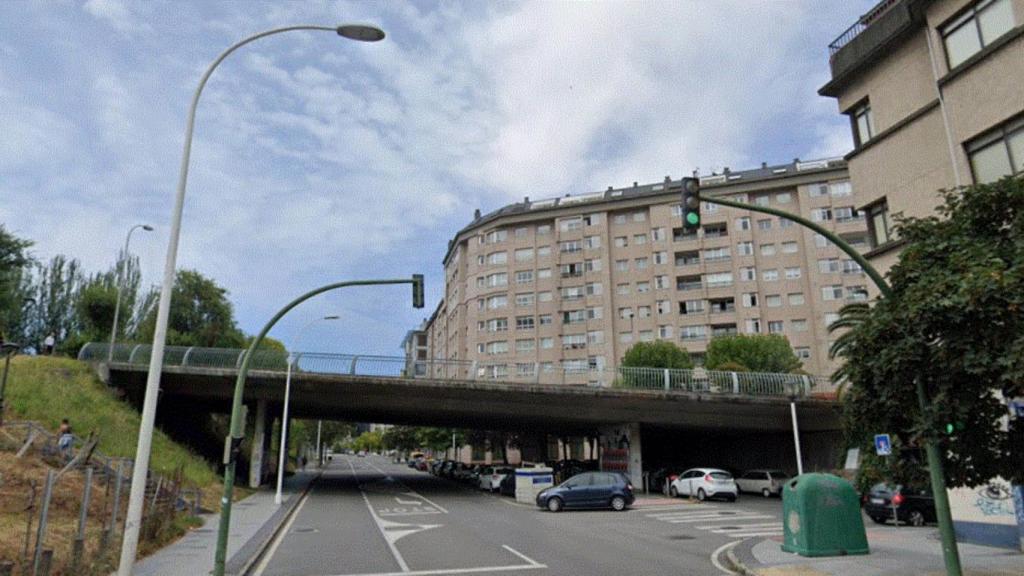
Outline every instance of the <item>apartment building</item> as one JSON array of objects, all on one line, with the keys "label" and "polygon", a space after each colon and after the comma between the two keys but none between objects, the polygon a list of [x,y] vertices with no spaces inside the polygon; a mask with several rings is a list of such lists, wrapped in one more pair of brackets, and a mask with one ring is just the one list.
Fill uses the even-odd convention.
[{"label": "apartment building", "polygon": [[892,231],[892,213],[927,217],[940,202],[936,190],[993,181],[1010,174],[1024,174],[1024,0],[884,0],[830,44],[831,79],[818,93],[838,99],[839,110],[849,117],[856,148],[846,156],[855,194],[855,206],[867,214],[870,247],[868,258],[884,272],[896,261],[900,244]]},{"label": "apartment building", "polygon": [[[429,358],[474,361],[480,377],[529,377],[563,368],[585,379],[591,370],[615,366],[633,343],[663,339],[682,345],[700,362],[710,340],[719,335],[766,333],[785,334],[810,373],[825,376],[835,368],[826,355],[830,340],[826,327],[846,301],[867,299],[867,279],[857,264],[816,234],[785,219],[704,203],[702,229],[691,234],[681,226],[680,181],[666,177],[665,182],[538,201],[525,200],[484,215],[479,214],[451,240],[444,259],[446,294],[431,317],[408,338],[426,337]],[[866,251],[868,244],[866,224],[856,209],[845,162],[834,159],[732,171],[701,178],[703,194],[780,208],[820,222]]]}]

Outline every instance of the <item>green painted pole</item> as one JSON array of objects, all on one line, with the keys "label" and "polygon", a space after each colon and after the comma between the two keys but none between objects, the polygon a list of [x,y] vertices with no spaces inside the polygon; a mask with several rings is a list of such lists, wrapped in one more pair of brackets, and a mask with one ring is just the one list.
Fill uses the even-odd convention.
[{"label": "green painted pole", "polygon": [[230,426],[230,445],[225,463],[224,484],[224,491],[221,502],[221,510],[213,576],[224,576],[226,555],[237,458],[243,438],[243,422],[241,417],[245,382],[253,354],[274,325],[287,313],[304,301],[325,292],[346,287],[358,286],[402,284],[413,284],[414,304],[422,308],[422,299],[418,296],[422,294],[423,278],[420,274],[408,279],[396,279],[347,281],[329,284],[303,294],[278,311],[262,329],[245,352],[236,381],[233,399]]},{"label": "green painted pole", "polygon": [[[962,576],[962,572],[945,481],[944,465],[940,446],[933,430],[929,427],[925,440],[929,470],[947,576]],[[834,233],[815,223],[800,216],[773,208],[732,201],[717,197],[702,197],[700,201],[773,215],[789,219],[824,236],[859,264],[877,287],[883,296],[888,298],[892,296],[891,288],[880,273],[854,248]],[[929,401],[924,384],[920,378],[915,378],[915,386],[922,418],[929,412]]]}]

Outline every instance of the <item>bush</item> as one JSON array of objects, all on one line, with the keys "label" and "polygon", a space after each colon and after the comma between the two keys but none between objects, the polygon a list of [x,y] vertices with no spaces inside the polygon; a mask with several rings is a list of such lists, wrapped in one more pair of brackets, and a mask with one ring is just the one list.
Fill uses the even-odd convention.
[{"label": "bush", "polygon": [[654,342],[641,342],[634,345],[625,353],[622,363],[623,367],[666,368],[673,369],[692,369],[694,365],[687,351],[671,342],[665,341],[656,341]]},{"label": "bush", "polygon": [[740,335],[715,338],[709,344],[706,355],[706,368],[716,370],[726,370],[722,366],[729,364],[738,364],[753,372],[788,373],[801,368],[802,364],[794,353],[787,339],[783,336],[774,334],[766,335],[754,334],[756,335]]}]

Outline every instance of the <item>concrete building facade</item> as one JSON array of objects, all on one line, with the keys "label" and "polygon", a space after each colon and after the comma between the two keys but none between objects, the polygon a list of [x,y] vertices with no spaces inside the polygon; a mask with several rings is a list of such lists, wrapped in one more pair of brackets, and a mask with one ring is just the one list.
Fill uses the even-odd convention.
[{"label": "concrete building facade", "polygon": [[867,13],[830,45],[831,79],[818,93],[837,99],[839,110],[850,118],[855,147],[846,157],[855,194],[856,207],[867,214],[871,261],[884,272],[895,262],[901,245],[892,231],[892,214],[920,217],[931,215],[940,201],[937,190],[993,181],[1007,175],[1024,173],[1024,34],[1024,0],[884,0]]},{"label": "concrete building facade", "polygon": [[[444,258],[445,296],[429,319],[410,338],[425,336],[429,358],[475,362],[478,377],[527,378],[540,373],[570,371],[566,381],[592,381],[594,372],[617,366],[628,347],[640,341],[670,340],[684,347],[700,362],[712,337],[731,334],[776,333],[786,336],[809,373],[827,377],[835,367],[827,355],[830,338],[826,327],[843,303],[867,298],[867,279],[858,266],[821,237],[789,221],[749,211],[704,204],[701,230],[691,234],[682,229],[679,181],[667,177],[663,182],[540,201],[525,200],[485,215],[476,214],[473,221],[455,235]],[[834,159],[757,168],[702,177],[702,194],[774,206],[822,223],[856,245],[868,249],[867,228],[856,208],[845,161]]]}]

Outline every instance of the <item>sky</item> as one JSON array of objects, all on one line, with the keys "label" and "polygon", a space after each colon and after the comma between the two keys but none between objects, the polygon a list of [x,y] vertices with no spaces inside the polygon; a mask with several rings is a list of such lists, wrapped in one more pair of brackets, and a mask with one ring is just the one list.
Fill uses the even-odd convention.
[{"label": "sky", "polygon": [[[398,355],[404,333],[430,315],[443,293],[442,261],[448,240],[471,220],[475,208],[487,213],[511,202],[576,194],[718,170],[841,155],[853,147],[847,122],[817,89],[829,79],[827,45],[875,3],[867,0],[710,0],[659,2],[261,2],[82,0],[0,1],[0,222],[17,235],[34,241],[33,254],[43,260],[60,253],[79,259],[88,272],[108,269],[132,224],[147,223],[155,232],[136,232],[131,241],[148,285],[161,281],[189,104],[202,72],[228,45],[261,30],[297,24],[375,23],[388,33],[385,41],[360,44],[326,32],[290,32],[257,40],[229,56],[213,74],[199,102],[177,267],[199,270],[229,290],[241,329],[253,334],[283,305],[306,290],[341,280],[426,276],[427,309],[414,310],[407,286],[351,289],[325,294],[296,308],[270,333],[295,350]],[[316,324],[296,343],[300,325],[334,313],[342,320]]]}]

